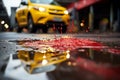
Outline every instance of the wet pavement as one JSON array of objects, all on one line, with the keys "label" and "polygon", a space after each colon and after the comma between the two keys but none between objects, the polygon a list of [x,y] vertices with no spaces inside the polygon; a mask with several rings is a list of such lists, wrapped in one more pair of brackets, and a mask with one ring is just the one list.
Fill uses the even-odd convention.
[{"label": "wet pavement", "polygon": [[[66,45],[71,49],[70,53],[71,57],[67,60],[63,62],[56,65],[56,69],[53,71],[48,72],[44,74],[45,78],[42,79],[47,80],[120,80],[120,34],[118,33],[99,34],[86,33],[72,34],[30,34],[22,33],[22,34],[11,32],[13,33],[7,32],[9,33],[0,33],[0,51],[1,51],[0,55],[4,56],[0,58],[2,62],[4,61],[11,66],[15,60],[11,61],[11,65],[8,61],[8,59],[10,56],[11,53],[12,55],[16,53],[17,49],[21,49],[21,47],[16,43],[21,41],[26,42],[42,40],[47,40],[51,39],[52,40],[56,39],[59,41],[58,39],[61,37],[66,38],[76,38],[73,40],[79,39],[77,43],[74,41],[72,42],[76,43],[77,45],[74,44],[74,51],[71,43],[68,46],[66,43],[62,44],[60,44],[60,46]],[[30,78],[32,79],[31,75],[29,75],[22,70],[23,72],[24,73],[20,72],[19,68],[22,69],[22,67],[21,66],[17,69],[18,71],[18,73],[16,75],[19,73],[19,75],[25,73],[25,75],[29,76],[29,79],[26,78],[25,80],[30,80]],[[34,80],[35,79],[41,78],[37,75],[43,74],[41,72],[40,74],[36,74],[37,76],[34,76]],[[85,45],[85,44],[88,44],[88,41],[87,43],[84,42],[87,40],[90,41],[93,41],[92,44],[89,42],[89,45]],[[10,75],[9,73],[10,69],[9,70],[7,65],[7,73],[5,72],[7,75]],[[78,45],[79,42],[86,43],[84,44],[83,43],[82,46],[81,48],[79,43]],[[15,78],[14,75],[11,75],[14,79]],[[4,73],[4,70],[2,70],[1,73]],[[15,74],[16,73],[15,71],[11,71]],[[1,53],[4,52],[5,54]],[[71,40],[66,41],[67,42]],[[80,41],[79,40],[82,40],[83,41]],[[58,47],[59,44],[57,44]],[[53,46],[56,47],[56,45]],[[76,47],[77,46],[78,46],[80,47]],[[25,78],[20,78],[23,79]],[[64,39],[63,41],[65,41]],[[94,41],[94,45],[93,43]],[[63,46],[65,47],[67,46]],[[6,44],[7,43],[9,44]]]}]

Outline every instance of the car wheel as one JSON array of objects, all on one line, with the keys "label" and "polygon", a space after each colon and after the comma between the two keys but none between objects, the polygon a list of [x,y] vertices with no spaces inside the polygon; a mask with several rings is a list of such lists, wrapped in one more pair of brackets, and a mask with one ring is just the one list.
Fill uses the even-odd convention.
[{"label": "car wheel", "polygon": [[63,26],[62,29],[62,33],[66,33],[67,31],[67,26]]},{"label": "car wheel", "polygon": [[47,33],[48,31],[48,27],[46,26],[42,26],[42,31],[43,33]]},{"label": "car wheel", "polygon": [[23,28],[21,27],[17,27],[17,32],[20,33],[22,32]]},{"label": "car wheel", "polygon": [[19,26],[17,20],[15,25],[16,27],[16,31],[19,33],[21,33],[23,29],[24,28]]},{"label": "car wheel", "polygon": [[32,33],[36,33],[37,29],[37,27],[35,26],[31,16],[29,16],[28,19],[28,32]]}]

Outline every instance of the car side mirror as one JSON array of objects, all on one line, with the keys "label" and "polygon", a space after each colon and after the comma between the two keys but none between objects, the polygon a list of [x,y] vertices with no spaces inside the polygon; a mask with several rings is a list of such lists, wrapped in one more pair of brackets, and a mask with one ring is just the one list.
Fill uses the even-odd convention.
[{"label": "car side mirror", "polygon": [[29,3],[22,1],[24,2],[21,2],[22,5],[27,5]]}]

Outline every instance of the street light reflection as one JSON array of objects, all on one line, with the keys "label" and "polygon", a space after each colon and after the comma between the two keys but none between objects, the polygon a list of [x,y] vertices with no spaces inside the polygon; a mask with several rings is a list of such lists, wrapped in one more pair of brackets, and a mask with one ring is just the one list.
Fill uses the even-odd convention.
[{"label": "street light reflection", "polygon": [[3,26],[7,29],[10,27],[8,26],[10,25],[6,24]]},{"label": "street light reflection", "polygon": [[45,59],[42,60],[42,65],[45,65],[49,62]]},{"label": "street light reflection", "polygon": [[3,20],[2,19],[1,24],[5,24],[5,21]]}]

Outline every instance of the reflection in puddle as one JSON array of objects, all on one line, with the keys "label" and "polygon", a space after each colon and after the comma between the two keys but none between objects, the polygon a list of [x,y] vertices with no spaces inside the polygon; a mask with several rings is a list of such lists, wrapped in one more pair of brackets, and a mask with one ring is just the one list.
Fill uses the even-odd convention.
[{"label": "reflection in puddle", "polygon": [[119,49],[117,48],[113,50],[117,50],[119,51],[111,51],[110,53],[111,48],[90,48],[84,47],[86,48],[78,48],[74,50],[70,51],[71,57],[70,59],[65,61],[66,62],[63,62],[57,67],[55,71],[50,72],[47,74],[50,74],[55,75],[53,76],[58,79],[55,80],[58,80],[62,78],[64,78],[66,80],[120,80],[120,54]]},{"label": "reflection in puddle", "polygon": [[111,53],[109,52],[110,48],[104,48],[100,50],[98,50],[91,48],[79,48],[71,52],[73,54],[70,54],[76,58],[80,57],[83,58],[91,60],[96,62],[97,63],[102,64],[106,64],[104,63],[110,64],[114,66],[115,65],[120,65],[120,54],[117,53],[120,53],[120,52],[113,54],[115,53]]},{"label": "reflection in puddle", "polygon": [[117,42],[101,42],[104,44],[111,47],[112,48],[120,48],[120,41],[115,41]]},{"label": "reflection in puddle", "polygon": [[21,60],[22,63],[24,68],[27,72],[31,74],[35,73],[39,73],[44,72],[51,71],[55,69],[55,65],[62,62],[66,60],[70,57],[68,49],[67,51],[60,51],[55,49],[51,47],[46,46],[44,45],[41,49],[37,50],[27,49],[26,48],[22,50],[18,50],[17,52],[18,53],[13,56],[17,55],[16,56],[16,58]]},{"label": "reflection in puddle", "polygon": [[[45,47],[47,48],[48,46],[57,50],[60,50],[60,51],[66,51],[66,50],[69,50],[70,51],[70,55],[68,55],[68,58],[70,56],[70,59],[69,59],[68,61],[70,62],[68,62],[66,61],[64,62],[63,60],[63,63],[65,63],[65,65],[68,65],[65,68],[64,65],[61,64],[61,63],[59,63],[59,59],[60,59],[59,57],[54,58],[58,64],[59,63],[60,65],[59,65],[60,67],[64,68],[65,72],[66,70],[69,69],[70,66],[75,66],[73,67],[74,68],[76,69],[75,67],[81,67],[79,68],[84,68],[85,70],[91,71],[93,73],[93,72],[97,74],[103,75],[102,74],[106,76],[109,75],[116,75],[117,74],[120,73],[120,71],[118,71],[120,66],[120,51],[119,48],[120,48],[119,46],[119,43],[117,44],[116,43],[114,44],[114,43],[104,43],[104,42],[97,42],[97,41],[89,40],[89,39],[80,39],[80,38],[59,38],[59,39],[53,39],[53,40],[25,40],[25,41],[18,41],[18,44],[21,45],[21,47],[24,47],[24,48],[30,48],[35,51],[35,50],[42,51]],[[33,73],[35,69],[35,72],[38,71],[39,69],[37,69],[37,67],[33,69]],[[57,67],[57,70],[60,70],[59,67]],[[41,72],[41,70],[44,70],[41,67],[40,72]],[[73,60],[73,62],[72,61],[69,61],[69,60]],[[49,58],[49,59],[52,59],[52,58]],[[76,80],[79,80],[79,79],[76,79]],[[67,62],[66,64],[65,62]],[[115,71],[117,71],[117,73]],[[49,54],[50,55],[51,53]],[[66,57],[67,57],[67,54]],[[81,72],[78,72],[81,73]],[[57,60],[56,59],[57,58]],[[56,71],[56,69],[55,70]]]},{"label": "reflection in puddle", "polygon": [[[50,40],[32,40],[18,41],[19,43],[19,45],[23,45],[23,46],[28,48],[29,47],[35,49],[39,49],[37,50],[41,49],[42,45],[46,45],[46,46],[48,45],[56,49],[63,50],[69,50],[72,52],[70,52],[72,56],[79,57],[80,57],[94,61],[97,63],[105,64],[105,63],[113,65],[120,65],[120,52],[119,47],[120,49],[119,42],[118,43],[114,42],[101,42],[93,41],[88,39],[72,38],[58,38],[60,39]],[[76,55],[74,54],[75,52],[76,54]]]}]

